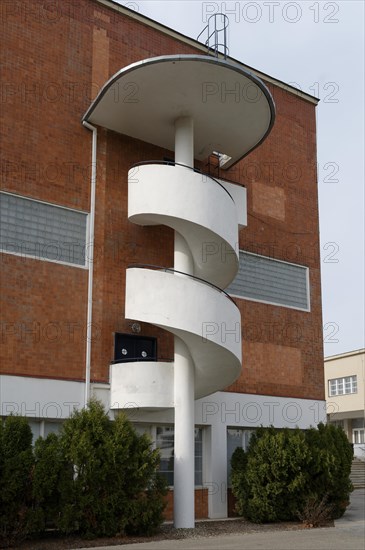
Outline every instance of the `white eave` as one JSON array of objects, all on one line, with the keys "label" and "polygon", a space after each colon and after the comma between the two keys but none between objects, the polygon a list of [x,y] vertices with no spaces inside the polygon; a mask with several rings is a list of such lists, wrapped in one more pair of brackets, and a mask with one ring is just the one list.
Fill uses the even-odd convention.
[{"label": "white eave", "polygon": [[176,119],[187,116],[194,120],[194,158],[203,161],[214,151],[219,151],[229,155],[230,160],[224,164],[223,170],[229,168],[256,147],[267,137],[274,123],[275,109],[271,94],[263,82],[257,77],[237,64],[205,55],[167,55],[144,60],[132,64],[120,70],[106,82],[84,116],[84,120],[117,132],[158,146],[170,150],[174,150],[175,129],[174,124]]}]

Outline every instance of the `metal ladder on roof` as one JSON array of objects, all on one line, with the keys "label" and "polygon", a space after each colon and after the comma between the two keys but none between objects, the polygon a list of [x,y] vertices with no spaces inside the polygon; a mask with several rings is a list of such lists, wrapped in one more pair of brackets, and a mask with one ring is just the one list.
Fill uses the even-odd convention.
[{"label": "metal ladder on roof", "polygon": [[197,41],[205,32],[207,37],[204,43],[207,47],[207,51],[208,55],[213,54],[216,58],[220,52],[226,60],[229,53],[227,45],[227,29],[229,22],[228,17],[222,13],[218,13],[210,16],[206,26],[197,37]]}]

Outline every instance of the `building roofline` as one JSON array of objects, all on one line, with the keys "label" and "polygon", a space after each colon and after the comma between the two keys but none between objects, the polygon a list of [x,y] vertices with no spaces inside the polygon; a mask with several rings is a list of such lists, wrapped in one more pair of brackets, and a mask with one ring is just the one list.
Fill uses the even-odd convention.
[{"label": "building roofline", "polygon": [[[157,29],[157,30],[206,53],[207,49],[205,45],[200,42],[181,33],[169,27],[135,11],[119,4],[113,0],[94,0],[94,1],[135,20],[150,27]],[[228,60],[239,65],[265,81],[273,84],[298,97],[315,105],[319,103],[320,99],[297,88],[241,62],[233,57],[227,56]],[[223,54],[219,54],[219,57],[224,58]]]},{"label": "building roofline", "polygon": [[361,349],[351,351],[340,354],[335,355],[326,357],[324,359],[325,362],[334,360],[347,357],[364,354],[365,352],[365,348],[361,348]]}]

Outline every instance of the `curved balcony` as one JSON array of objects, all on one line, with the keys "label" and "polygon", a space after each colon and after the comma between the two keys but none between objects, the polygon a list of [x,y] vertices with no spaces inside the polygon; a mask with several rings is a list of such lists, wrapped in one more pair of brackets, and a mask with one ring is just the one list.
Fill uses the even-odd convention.
[{"label": "curved balcony", "polygon": [[[194,278],[181,274],[133,267],[127,269],[126,290],[126,317],[153,324],[169,331],[183,340],[188,347],[195,366],[195,399],[210,394],[231,384],[239,375],[241,363],[240,313],[234,302],[221,290]],[[146,363],[124,363],[118,366],[127,381],[123,386],[129,385],[134,373],[135,386],[139,384],[142,376],[140,368],[146,369]],[[166,370],[156,368],[156,388],[165,386],[166,396],[170,396],[173,388],[173,379],[165,376]],[[127,392],[124,387],[122,400],[126,400]],[[151,385],[151,401],[152,403],[154,389]],[[156,363],[150,366],[152,372]],[[141,398],[135,402],[141,402]]]},{"label": "curved balcony", "polygon": [[144,362],[130,362],[116,363],[111,366],[111,409],[133,408],[154,409],[172,408],[174,405],[174,374],[172,362],[157,362],[146,361]]},{"label": "curved balcony", "polygon": [[[224,186],[219,181],[185,166],[157,163],[143,163],[134,167],[129,171],[128,184],[129,188],[128,215],[131,222],[145,226],[162,224],[171,227],[185,238],[191,252],[194,263],[194,275],[223,288],[227,287],[234,278],[238,269],[238,224],[243,222],[242,212],[246,213],[246,192],[245,188],[225,182]],[[235,192],[229,193],[233,187]]]}]

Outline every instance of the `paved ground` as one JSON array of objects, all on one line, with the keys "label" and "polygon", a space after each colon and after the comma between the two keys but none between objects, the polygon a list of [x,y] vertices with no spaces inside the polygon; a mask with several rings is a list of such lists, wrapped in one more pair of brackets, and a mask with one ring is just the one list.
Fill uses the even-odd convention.
[{"label": "paved ground", "polygon": [[167,540],[148,543],[139,543],[131,545],[96,548],[92,550],[125,550],[129,546],[131,550],[259,550],[365,550],[365,489],[358,489],[351,494],[351,503],[343,518],[335,522],[335,528],[311,529],[240,534],[193,539],[177,540],[171,541]]}]

